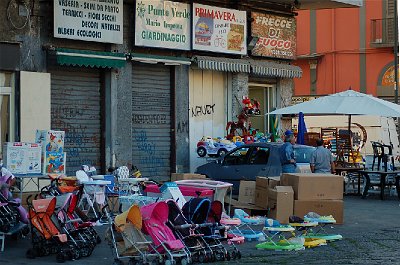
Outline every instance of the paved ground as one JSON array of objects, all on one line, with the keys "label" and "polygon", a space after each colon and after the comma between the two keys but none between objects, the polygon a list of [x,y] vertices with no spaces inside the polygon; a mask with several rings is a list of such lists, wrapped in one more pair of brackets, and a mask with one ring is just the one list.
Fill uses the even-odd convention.
[{"label": "paved ground", "polygon": [[[391,197],[383,202],[376,197],[369,197],[363,201],[360,197],[345,197],[345,224],[333,227],[332,231],[343,235],[344,239],[321,247],[302,251],[290,252],[278,252],[254,249],[255,242],[251,242],[238,246],[244,255],[240,261],[232,261],[228,263],[243,264],[256,264],[260,263],[277,264],[358,264],[400,264],[400,202],[396,197]],[[17,241],[10,238],[6,240],[5,252],[0,253],[0,264],[55,264],[55,256],[44,257],[30,260],[25,258],[25,251],[30,247],[29,238],[21,239]],[[93,264],[100,265],[113,263],[111,248],[104,242],[97,246],[92,255],[88,258],[66,262],[66,264],[82,264],[89,265]],[[104,233],[104,227],[98,230]],[[225,262],[212,264],[229,264]]]}]

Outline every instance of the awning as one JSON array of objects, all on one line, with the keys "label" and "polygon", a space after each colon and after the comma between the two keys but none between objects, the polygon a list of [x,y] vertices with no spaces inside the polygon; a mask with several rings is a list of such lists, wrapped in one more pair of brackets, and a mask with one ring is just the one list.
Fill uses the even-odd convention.
[{"label": "awning", "polygon": [[163,63],[166,65],[190,65],[191,63],[190,59],[189,59],[185,57],[162,56],[146,54],[135,53],[131,53],[130,56],[132,61],[138,61],[138,62],[154,64],[159,63]]},{"label": "awning", "polygon": [[57,48],[56,53],[57,63],[61,65],[85,66],[88,67],[111,68],[119,68],[125,66],[126,62],[126,57],[124,53],[103,52],[83,50],[66,49],[62,48]]},{"label": "awning", "polygon": [[255,75],[275,77],[286,78],[301,78],[302,76],[302,70],[300,67],[292,65],[287,64],[283,64],[270,61],[258,61],[252,60],[251,63],[251,72],[255,74]]},{"label": "awning", "polygon": [[215,57],[201,56],[197,56],[193,58],[193,61],[197,63],[197,64],[200,69],[220,71],[235,72],[243,72],[250,73],[250,64],[248,60],[242,59],[235,59]]},{"label": "awning", "polygon": [[210,70],[231,72],[235,72],[252,73],[256,75],[272,77],[289,78],[298,78],[302,76],[302,71],[300,67],[287,64],[283,64],[270,61],[266,61],[247,59],[235,59],[219,57],[197,56],[192,59],[197,64],[200,69]]}]

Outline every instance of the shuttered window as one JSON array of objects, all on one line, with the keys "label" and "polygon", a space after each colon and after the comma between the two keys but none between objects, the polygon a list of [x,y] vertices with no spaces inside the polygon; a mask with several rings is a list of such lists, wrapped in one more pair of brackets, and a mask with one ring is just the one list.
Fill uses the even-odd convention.
[{"label": "shuttered window", "polygon": [[65,152],[67,152],[66,169],[68,175],[75,175],[76,170],[83,164],[95,166],[99,171],[101,167],[101,94],[100,71],[84,68],[77,70],[70,68],[63,71],[51,72],[51,128],[55,130],[61,130],[65,131]]},{"label": "shuttered window", "polygon": [[150,177],[156,180],[168,180],[170,176],[171,168],[171,68],[163,65],[139,63],[133,63],[132,98],[132,140],[133,164],[139,168],[144,177]]}]

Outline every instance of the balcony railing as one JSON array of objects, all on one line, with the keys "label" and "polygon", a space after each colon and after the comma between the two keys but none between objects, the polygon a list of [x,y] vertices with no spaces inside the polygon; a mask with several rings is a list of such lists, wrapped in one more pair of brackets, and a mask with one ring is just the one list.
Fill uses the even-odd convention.
[{"label": "balcony railing", "polygon": [[372,19],[371,22],[371,46],[378,47],[392,47],[394,46],[395,34],[395,25],[394,18],[388,18],[384,19]]}]

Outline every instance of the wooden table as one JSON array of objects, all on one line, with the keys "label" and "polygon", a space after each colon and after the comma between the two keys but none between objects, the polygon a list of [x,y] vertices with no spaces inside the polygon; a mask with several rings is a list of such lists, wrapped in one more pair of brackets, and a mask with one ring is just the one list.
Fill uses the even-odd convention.
[{"label": "wooden table", "polygon": [[361,176],[359,172],[361,170],[363,170],[363,168],[357,167],[335,167],[335,170],[337,175],[341,175],[342,172],[353,173],[357,173],[357,179],[358,177],[357,185],[358,183],[357,195],[361,195]]},{"label": "wooden table", "polygon": [[368,193],[369,188],[372,186],[371,183],[371,175],[375,174],[379,175],[380,179],[379,186],[381,190],[380,191],[380,197],[383,201],[384,197],[384,189],[386,185],[387,187],[386,180],[388,175],[395,175],[396,180],[394,184],[396,185],[396,189],[399,193],[400,189],[399,184],[399,178],[400,170],[392,171],[383,171],[365,170],[362,170],[358,171],[361,175],[365,177],[365,184],[362,196],[362,198],[365,198]]}]

